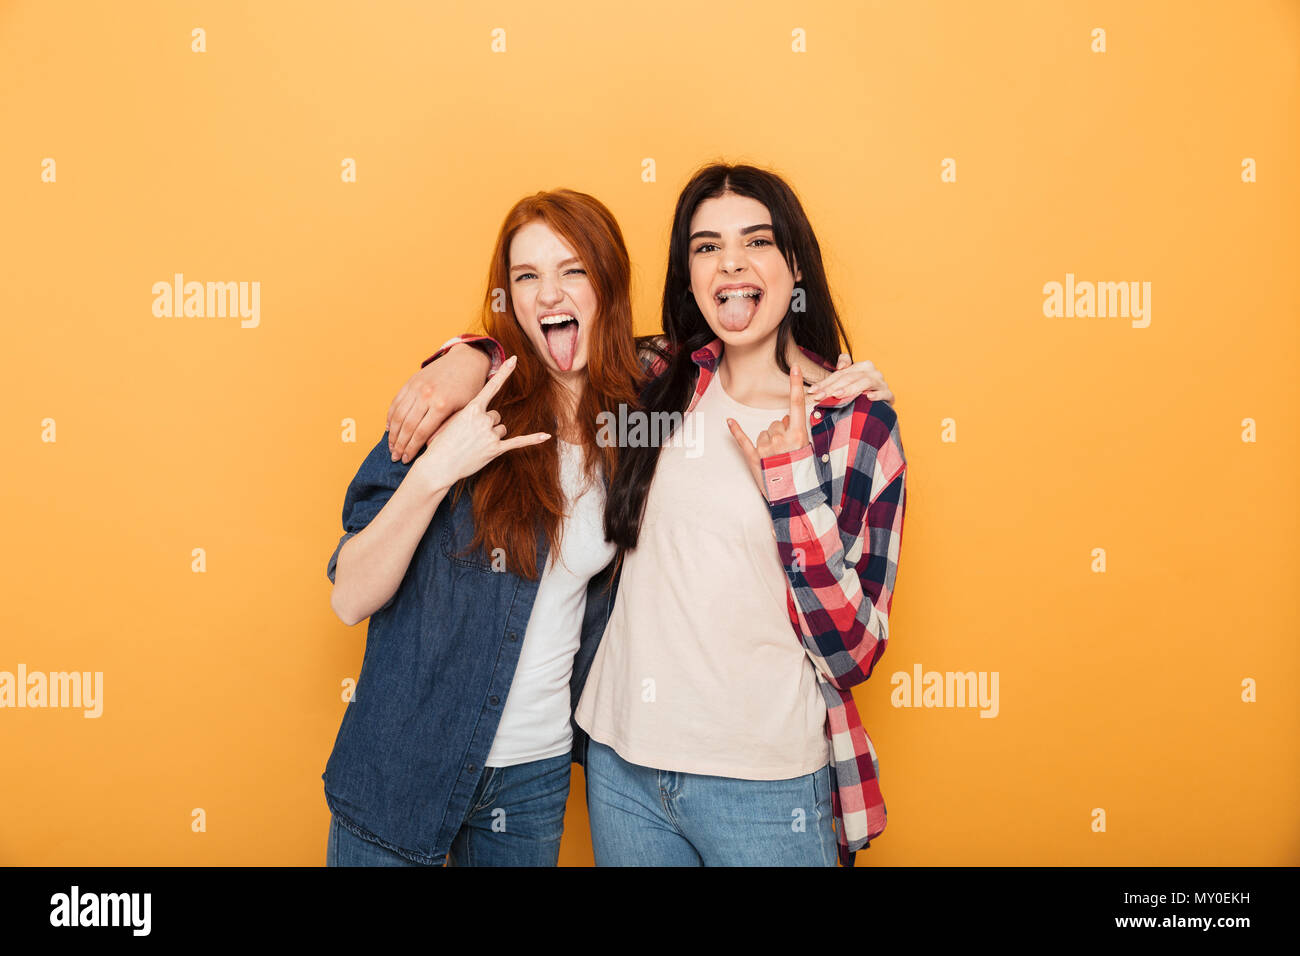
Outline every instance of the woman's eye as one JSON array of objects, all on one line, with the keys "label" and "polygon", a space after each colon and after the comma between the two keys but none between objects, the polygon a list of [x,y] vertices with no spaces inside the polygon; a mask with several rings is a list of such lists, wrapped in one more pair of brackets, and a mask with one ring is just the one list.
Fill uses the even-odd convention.
[{"label": "woman's eye", "polygon": [[567,270],[566,274],[586,274],[586,270],[579,268],[572,268],[574,269]]},{"label": "woman's eye", "polygon": [[703,243],[696,248],[695,252],[698,253],[704,252],[708,250],[715,249],[716,245],[712,243]]},{"label": "woman's eye", "polygon": [[770,240],[762,237],[754,239],[751,244],[756,243],[760,243],[768,245],[772,244]]},{"label": "woman's eye", "polygon": [[516,282],[521,281],[527,278],[535,277],[535,274],[531,273],[522,273],[517,275],[515,280]]}]

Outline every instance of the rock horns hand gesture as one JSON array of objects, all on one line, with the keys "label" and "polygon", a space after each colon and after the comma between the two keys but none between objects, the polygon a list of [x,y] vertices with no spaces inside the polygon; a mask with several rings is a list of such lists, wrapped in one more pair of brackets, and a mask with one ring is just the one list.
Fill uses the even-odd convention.
[{"label": "rock horns hand gesture", "polygon": [[767,429],[759,434],[756,444],[752,443],[733,419],[727,419],[728,426],[748,464],[759,490],[766,496],[762,473],[761,459],[774,455],[799,450],[810,443],[802,375],[797,365],[790,368],[790,412],[781,419],[772,422]]}]

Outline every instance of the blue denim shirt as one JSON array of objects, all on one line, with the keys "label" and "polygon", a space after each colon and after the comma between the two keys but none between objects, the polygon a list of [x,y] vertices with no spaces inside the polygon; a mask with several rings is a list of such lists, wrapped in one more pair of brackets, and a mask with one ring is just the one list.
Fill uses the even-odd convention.
[{"label": "blue denim shirt", "polygon": [[[471,496],[465,492],[453,506],[450,494],[441,502],[414,553],[406,575],[393,597],[370,617],[361,672],[323,775],[326,802],[343,827],[417,862],[441,865],[468,811],[506,703],[539,584],[506,570],[494,571],[487,553],[464,554],[473,535]],[[333,583],[341,546],[375,519],[414,463],[392,462],[385,434],[363,462],[347,490],[342,513],[344,533],[328,563],[327,575]],[[618,581],[614,562],[589,582],[581,638],[571,681],[571,712],[576,706],[612,608]],[[584,765],[588,736],[573,722],[573,760]],[[547,542],[539,533],[538,568],[546,566]]]}]

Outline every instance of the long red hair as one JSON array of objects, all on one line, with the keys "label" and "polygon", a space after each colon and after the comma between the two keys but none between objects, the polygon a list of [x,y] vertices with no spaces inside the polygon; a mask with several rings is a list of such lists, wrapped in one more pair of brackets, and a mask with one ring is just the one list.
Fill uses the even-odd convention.
[{"label": "long red hair", "polygon": [[[619,448],[597,445],[598,414],[608,411],[617,416],[619,405],[637,406],[636,384],[641,376],[634,335],[630,290],[630,261],[621,230],[609,209],[590,195],[567,189],[540,192],[517,201],[504,219],[491,260],[483,313],[486,332],[504,347],[506,356],[518,356],[516,368],[493,401],[509,436],[541,432],[557,435],[557,412],[567,400],[565,387],[552,376],[516,320],[509,279],[509,248],[516,231],[530,222],[541,221],[565,241],[581,261],[595,290],[597,311],[581,333],[587,336],[587,380],[577,405],[576,422],[581,429],[586,476],[594,481],[598,464],[611,480],[617,467]],[[558,547],[564,511],[557,439],[553,439],[500,455],[464,484],[471,488],[475,534],[469,549],[504,549],[508,570],[527,578],[538,577],[537,547],[543,534],[553,552]],[[503,298],[498,290],[505,290],[505,311],[493,311]]]}]

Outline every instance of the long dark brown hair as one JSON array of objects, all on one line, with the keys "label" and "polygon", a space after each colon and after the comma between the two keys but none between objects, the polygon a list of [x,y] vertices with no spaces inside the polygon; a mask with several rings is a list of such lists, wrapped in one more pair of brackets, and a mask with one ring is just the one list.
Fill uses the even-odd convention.
[{"label": "long dark brown hair", "polygon": [[[611,444],[601,448],[596,439],[598,416],[607,410],[617,416],[619,404],[636,402],[636,382],[641,373],[634,339],[630,292],[630,261],[621,230],[609,209],[590,195],[567,189],[538,192],[517,202],[505,216],[491,261],[483,311],[485,332],[503,346],[506,355],[518,356],[516,368],[492,402],[510,436],[542,432],[557,434],[557,411],[571,401],[563,384],[554,378],[516,320],[509,276],[509,246],[518,229],[531,222],[541,221],[567,242],[584,266],[595,291],[597,309],[581,333],[587,336],[587,380],[577,404],[576,423],[581,428],[587,478],[593,479],[598,464],[610,478],[617,475],[619,449]],[[504,549],[509,570],[521,576],[536,579],[539,534],[544,535],[552,551],[557,547],[565,508],[559,475],[558,442],[554,439],[504,453],[455,489],[457,497],[466,486],[471,487],[475,534],[468,548]],[[493,311],[493,303],[501,301],[498,290],[506,290],[504,311]]]},{"label": "long dark brown hair", "polygon": [[[793,189],[777,174],[751,166],[716,163],[697,170],[678,198],[672,226],[662,305],[663,332],[667,339],[668,369],[644,388],[641,395],[642,409],[648,413],[684,413],[694,392],[698,370],[690,355],[717,337],[703,316],[690,289],[689,240],[691,218],[702,201],[731,193],[755,199],[770,212],[774,241],[794,273],[796,261],[802,277],[795,284],[796,293],[779,326],[775,347],[776,364],[788,374],[786,352],[790,339],[833,365],[841,351],[849,352],[848,337],[831,297],[817,238]],[[624,551],[636,547],[650,485],[657,465],[660,447],[652,445],[625,449],[607,501],[605,524],[607,538]],[[803,290],[803,310],[795,311],[793,305],[799,290]]]}]

